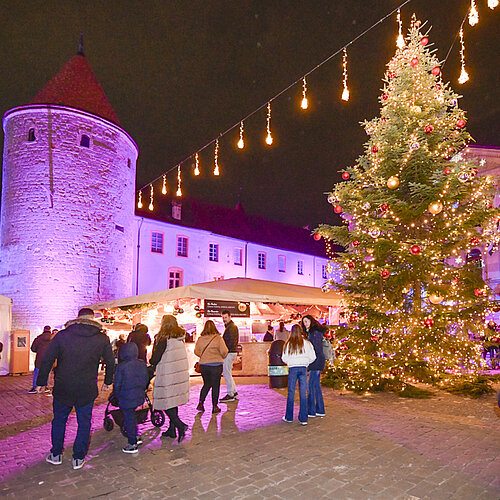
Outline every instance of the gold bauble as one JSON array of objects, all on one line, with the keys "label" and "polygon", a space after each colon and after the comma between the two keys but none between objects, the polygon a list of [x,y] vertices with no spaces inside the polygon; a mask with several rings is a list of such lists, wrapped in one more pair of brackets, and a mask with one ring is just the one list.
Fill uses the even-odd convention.
[{"label": "gold bauble", "polygon": [[387,187],[391,189],[395,189],[399,186],[400,182],[398,177],[396,176],[391,176],[387,181]]},{"label": "gold bauble", "polygon": [[443,205],[440,201],[437,201],[430,203],[428,207],[428,210],[431,214],[436,215],[440,213],[443,209]]},{"label": "gold bauble", "polygon": [[431,293],[428,298],[431,303],[434,304],[439,304],[443,301],[443,297],[442,297],[435,293]]}]

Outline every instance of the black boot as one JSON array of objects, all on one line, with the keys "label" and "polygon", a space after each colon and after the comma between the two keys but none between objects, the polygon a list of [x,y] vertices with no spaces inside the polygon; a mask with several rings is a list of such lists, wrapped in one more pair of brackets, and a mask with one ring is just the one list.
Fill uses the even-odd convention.
[{"label": "black boot", "polygon": [[162,436],[166,437],[175,438],[176,436],[176,428],[171,423],[169,427],[166,432],[165,430],[162,434]]},{"label": "black boot", "polygon": [[178,429],[178,441],[179,443],[184,439],[186,431],[187,431],[188,427],[188,425],[182,422],[180,422]]}]

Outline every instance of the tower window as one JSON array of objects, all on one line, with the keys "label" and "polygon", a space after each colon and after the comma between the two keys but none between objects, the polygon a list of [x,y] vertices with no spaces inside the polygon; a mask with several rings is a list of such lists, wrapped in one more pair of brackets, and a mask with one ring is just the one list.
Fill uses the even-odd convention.
[{"label": "tower window", "polygon": [[28,142],[34,142],[36,139],[35,133],[35,129],[34,128],[30,128],[28,132]]},{"label": "tower window", "polygon": [[81,138],[80,142],[80,146],[89,148],[90,146],[90,139],[88,135],[82,135]]}]

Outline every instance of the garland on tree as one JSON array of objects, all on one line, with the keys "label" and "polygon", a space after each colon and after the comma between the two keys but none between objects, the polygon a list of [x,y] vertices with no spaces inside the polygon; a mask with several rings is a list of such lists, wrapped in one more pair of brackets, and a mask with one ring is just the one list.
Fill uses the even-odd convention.
[{"label": "garland on tree", "polygon": [[498,227],[500,210],[492,205],[496,189],[490,176],[478,176],[478,164],[460,153],[472,138],[465,129],[467,115],[458,106],[459,97],[441,78],[440,62],[429,48],[429,36],[421,32],[420,22],[413,20],[405,46],[390,60],[384,80],[380,117],[362,123],[369,137],[363,154],[354,165],[343,172],[344,182],[335,186],[327,198],[344,220],[342,226],[321,225],[317,230],[327,241],[343,245],[346,250],[331,263],[344,271],[340,282],[329,281],[325,287],[342,291],[350,322],[336,333],[342,339],[340,360],[326,373],[330,383],[360,392],[378,390],[401,390],[415,382],[447,384],[456,379],[471,381],[476,379],[482,367],[481,345],[473,340],[485,334],[484,320],[491,306],[491,291],[483,280],[480,264],[482,250],[496,250],[499,242]]}]

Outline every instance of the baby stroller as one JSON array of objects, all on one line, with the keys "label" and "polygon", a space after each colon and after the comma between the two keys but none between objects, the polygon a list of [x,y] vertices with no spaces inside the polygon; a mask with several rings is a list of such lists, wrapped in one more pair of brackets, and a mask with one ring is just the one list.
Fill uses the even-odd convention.
[{"label": "baby stroller", "polygon": [[[115,422],[120,428],[122,434],[126,437],[124,426],[124,417],[122,412],[119,408],[110,410],[110,406],[117,407],[119,406],[118,400],[113,393],[109,396],[107,406],[105,411],[103,427],[106,431],[110,432],[114,427]],[[146,422],[148,418],[149,413],[151,422],[155,427],[161,427],[165,422],[165,414],[160,410],[154,410],[151,402],[146,392],[145,394],[145,406],[136,410],[136,418],[138,424]]]}]

